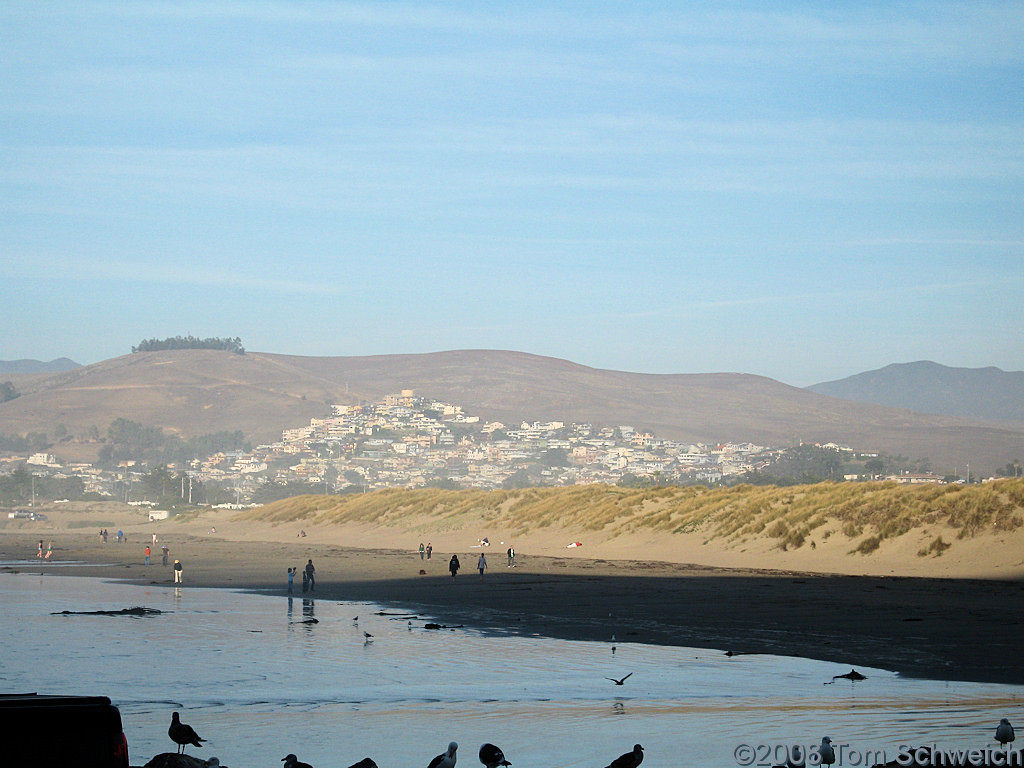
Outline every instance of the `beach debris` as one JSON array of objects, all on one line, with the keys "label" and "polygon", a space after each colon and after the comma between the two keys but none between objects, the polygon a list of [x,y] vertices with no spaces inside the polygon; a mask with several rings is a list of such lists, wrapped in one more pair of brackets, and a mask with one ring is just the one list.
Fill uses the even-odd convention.
[{"label": "beach debris", "polygon": [[635,744],[632,751],[624,754],[612,761],[607,768],[635,768],[642,763],[644,755],[643,747],[639,744]]},{"label": "beach debris", "polygon": [[583,546],[582,542],[576,541],[566,545],[566,548],[578,548]]},{"label": "beach debris", "polygon": [[995,738],[1002,748],[1008,743],[1012,743],[1015,739],[1015,731],[1007,718],[1002,718],[995,732]]},{"label": "beach debris", "polygon": [[58,612],[52,612],[51,615],[96,615],[119,616],[141,616],[158,615],[162,614],[162,610],[149,608],[142,606],[135,606],[135,607],[113,610],[79,611],[72,611],[66,610]]},{"label": "beach debris", "polygon": [[511,766],[510,762],[506,760],[502,750],[498,747],[490,743],[486,743],[480,746],[479,755],[480,762],[484,764],[487,768],[499,768],[499,766]]},{"label": "beach debris", "polygon": [[456,741],[451,741],[448,745],[446,752],[436,756],[428,763],[428,768],[454,768],[456,761],[456,752],[458,745]]},{"label": "beach debris", "polygon": [[349,768],[378,768],[377,764],[370,758],[366,757],[348,767]]},{"label": "beach debris", "polygon": [[308,618],[300,620],[288,622],[291,624],[305,624],[310,625],[319,623],[319,620],[315,618]]},{"label": "beach debris", "polygon": [[434,623],[428,623],[424,625],[424,629],[433,630],[448,629],[463,628],[465,625],[445,625]]},{"label": "beach debris", "polygon": [[[831,683],[838,679],[847,679],[855,682],[867,679],[867,677],[854,669],[852,669],[847,673],[833,676]],[[831,684],[830,682],[825,684]]]},{"label": "beach debris", "polygon": [[[215,768],[220,762],[211,763],[195,757],[183,754],[163,753],[156,756],[146,763],[144,768]],[[215,757],[210,760],[216,760]]]},{"label": "beach debris", "polygon": [[294,753],[290,753],[286,757],[282,758],[282,762],[284,762],[284,768],[312,768],[311,765],[304,762],[298,761],[297,757]]},{"label": "beach debris", "polygon": [[631,672],[626,675],[620,679],[608,678],[604,678],[607,680],[612,681],[615,685],[620,686],[624,685],[625,680],[629,678],[633,673]]},{"label": "beach debris", "polygon": [[200,737],[192,727],[181,722],[179,713],[176,711],[172,713],[172,720],[168,730],[168,735],[178,746],[178,754],[184,754],[184,750],[187,745],[191,745],[201,748],[202,744],[206,740]]}]

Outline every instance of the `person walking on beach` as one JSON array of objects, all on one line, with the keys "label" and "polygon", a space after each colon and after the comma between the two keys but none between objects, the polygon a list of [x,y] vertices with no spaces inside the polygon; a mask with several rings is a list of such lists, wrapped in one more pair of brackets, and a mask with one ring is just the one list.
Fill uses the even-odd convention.
[{"label": "person walking on beach", "polygon": [[514,563],[515,553],[514,547],[510,546],[507,551],[507,556],[508,560],[507,565],[508,568],[514,567]]},{"label": "person walking on beach", "polygon": [[162,548],[162,565],[165,566],[168,564],[168,559],[169,549],[167,545],[163,543]]},{"label": "person walking on beach", "polygon": [[295,569],[290,566],[287,571],[287,590],[290,595],[293,591],[293,585],[294,581]]},{"label": "person walking on beach", "polygon": [[454,580],[460,567],[460,563],[458,558],[456,554],[453,554],[449,563],[449,570],[451,574],[453,580]]},{"label": "person walking on beach", "polygon": [[147,545],[144,550],[145,564],[147,566],[149,566],[151,562],[151,549],[150,545]]},{"label": "person walking on beach", "polygon": [[51,539],[48,544],[45,556],[45,559],[50,559],[52,555],[53,549],[53,543]]},{"label": "person walking on beach", "polygon": [[425,556],[425,549],[424,544],[420,541],[419,548],[419,555],[421,560],[423,560]]},{"label": "person walking on beach", "polygon": [[123,530],[119,529],[117,533],[117,542],[121,544],[124,538]]},{"label": "person walking on beach", "polygon": [[305,575],[308,582],[309,591],[315,591],[315,568],[310,558],[305,567]]},{"label": "person walking on beach", "polygon": [[43,540],[40,539],[38,542],[37,558],[42,560],[43,556]]},{"label": "person walking on beach", "polygon": [[432,549],[432,544],[428,541],[426,548],[426,559],[431,559]]},{"label": "person walking on beach", "polygon": [[107,529],[104,528],[101,533],[103,543],[106,544],[108,540],[108,534],[109,536]]},{"label": "person walking on beach", "polygon": [[487,566],[485,555],[481,553],[478,559],[477,567],[479,572],[480,578],[482,579],[484,575],[484,572]]},{"label": "person walking on beach", "polygon": [[183,567],[180,560],[176,559],[173,566],[174,572],[174,583],[178,584],[182,583],[182,575]]}]

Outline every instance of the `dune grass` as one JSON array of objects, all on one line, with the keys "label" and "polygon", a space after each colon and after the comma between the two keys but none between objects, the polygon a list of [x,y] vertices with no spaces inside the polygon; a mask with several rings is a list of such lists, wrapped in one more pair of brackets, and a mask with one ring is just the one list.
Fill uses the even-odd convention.
[{"label": "dune grass", "polygon": [[[386,489],[367,494],[340,496],[299,496],[241,513],[234,519],[284,523],[305,522],[309,524],[359,523],[381,526],[416,526],[418,519],[445,529],[477,528],[482,520],[521,534],[548,527],[614,534],[649,531],[670,534],[699,533],[706,540],[722,539],[732,545],[752,538],[772,538],[780,549],[796,549],[813,543],[817,531],[821,541],[838,531],[856,541],[853,551],[867,554],[877,549],[884,540],[897,538],[915,529],[932,526],[951,529],[961,541],[985,531],[1010,532],[1024,526],[1024,479],[1006,479],[980,485],[898,485],[894,483],[825,483],[803,486],[740,486],[719,489],[671,486],[647,489],[630,489],[600,484],[559,488],[484,491],[480,490]],[[938,538],[925,552],[937,556],[951,545]]]}]

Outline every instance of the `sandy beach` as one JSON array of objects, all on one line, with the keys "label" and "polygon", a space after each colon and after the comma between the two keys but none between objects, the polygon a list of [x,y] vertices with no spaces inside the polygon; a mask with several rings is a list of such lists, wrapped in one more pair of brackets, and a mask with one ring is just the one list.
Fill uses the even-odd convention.
[{"label": "sandy beach", "polygon": [[[343,546],[305,538],[272,541],[180,532],[181,526],[160,525],[150,567],[143,564],[143,526],[134,526],[129,544],[102,543],[92,530],[45,531],[54,540],[54,560],[87,563],[72,569],[34,560],[40,533],[0,530],[0,556],[7,560],[31,560],[30,565],[8,566],[12,570],[118,579],[143,584],[172,584],[171,566],[161,566],[160,543],[184,564],[184,588],[218,587],[287,595],[287,567],[301,567],[311,558],[316,568],[315,599],[342,602],[374,601],[445,624],[473,626],[498,632],[536,634],[560,638],[716,648],[723,652],[792,655],[836,662],[836,674],[855,668],[883,668],[916,677],[1023,684],[1024,676],[1020,639],[1023,586],[1019,581],[813,574],[789,570],[745,569],[638,560],[611,560],[518,553],[514,569],[507,566],[504,546],[458,549],[462,569],[454,580],[447,571],[452,550],[435,545],[431,560],[421,559],[414,546],[408,551],[377,547]],[[485,552],[489,567],[482,579],[475,568],[480,551]],[[301,597],[301,580],[297,577],[293,593]]]}]

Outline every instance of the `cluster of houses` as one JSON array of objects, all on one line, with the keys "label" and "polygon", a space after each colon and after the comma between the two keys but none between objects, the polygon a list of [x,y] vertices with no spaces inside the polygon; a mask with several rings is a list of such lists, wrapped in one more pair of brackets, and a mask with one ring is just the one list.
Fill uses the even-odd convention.
[{"label": "cluster of houses", "polygon": [[[767,468],[784,449],[744,443],[707,444],[673,441],[627,425],[610,426],[556,421],[506,424],[466,414],[460,406],[417,395],[411,389],[372,403],[334,406],[329,417],[312,419],[308,425],[284,430],[280,440],[245,452],[222,452],[190,462],[186,477],[230,490],[237,505],[247,502],[267,483],[308,485],[311,492],[367,491],[390,487],[440,487],[491,489],[537,485],[569,485],[595,483],[715,484],[730,477]],[[75,475],[83,480],[85,490],[108,496],[127,483],[126,497],[131,495],[131,474],[140,472],[141,466],[104,470],[88,464],[61,466],[51,454],[41,453],[29,456],[26,463],[53,476]],[[928,473],[887,477],[898,482],[942,482],[940,477]],[[821,447],[852,454],[847,446],[830,444]]]},{"label": "cluster of houses", "polygon": [[351,485],[369,490],[386,487],[417,487],[440,483],[449,487],[495,489],[514,483],[554,485],[619,482],[630,477],[669,482],[719,482],[723,477],[765,467],[779,451],[748,443],[713,445],[693,444],[664,439],[627,425],[613,427],[555,421],[512,424],[486,422],[465,413],[460,406],[418,396],[410,389],[375,402],[358,406],[336,405],[330,417],[312,419],[307,426],[284,430],[280,441],[260,446],[248,453],[217,454],[199,462],[192,468],[202,480],[245,482],[246,476],[268,477],[277,483],[298,480],[339,490]]}]

